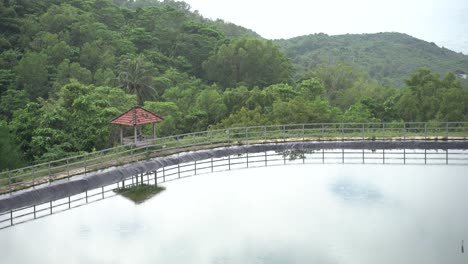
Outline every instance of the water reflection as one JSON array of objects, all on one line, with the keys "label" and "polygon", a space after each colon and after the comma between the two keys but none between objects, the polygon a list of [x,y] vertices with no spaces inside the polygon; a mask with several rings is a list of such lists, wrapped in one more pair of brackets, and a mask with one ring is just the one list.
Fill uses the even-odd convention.
[{"label": "water reflection", "polygon": [[339,178],[336,182],[332,184],[331,188],[331,192],[335,194],[339,198],[345,201],[356,204],[364,203],[366,205],[383,202],[383,194],[376,187],[371,185],[367,183],[354,182],[348,178]]},{"label": "water reflection", "polygon": [[139,205],[118,196],[93,204],[0,231],[1,263],[248,263],[468,263],[468,255],[460,253],[460,241],[468,237],[468,202],[465,196],[468,185],[467,168],[454,166],[302,165],[249,169],[204,175],[168,183],[166,191]]}]

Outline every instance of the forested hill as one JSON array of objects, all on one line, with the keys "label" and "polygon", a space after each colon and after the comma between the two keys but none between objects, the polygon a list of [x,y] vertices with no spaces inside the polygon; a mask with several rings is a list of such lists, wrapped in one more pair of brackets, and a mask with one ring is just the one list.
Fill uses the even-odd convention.
[{"label": "forested hill", "polygon": [[276,44],[280,45],[296,65],[299,75],[303,72],[313,69],[324,63],[328,64],[345,63],[369,74],[371,78],[379,80],[383,85],[392,85],[402,87],[408,74],[422,67],[427,67],[443,75],[449,72],[460,70],[468,73],[468,56],[444,48],[440,48],[436,44],[427,42],[402,33],[378,33],[376,34],[352,34],[332,36],[324,34],[316,34],[297,37],[285,40],[275,40]]},{"label": "forested hill", "polygon": [[[355,35],[332,37],[317,35],[276,42],[284,47],[288,54],[311,71],[296,71],[286,53],[273,41],[262,39],[255,32],[220,20],[212,21],[191,10],[187,3],[170,0],[1,0],[0,8],[0,170],[8,169],[111,147],[119,143],[119,129],[109,121],[134,105],[140,105],[164,118],[156,127],[158,137],[218,128],[294,123],[343,122],[468,121],[468,90],[453,73],[439,74],[419,66],[426,66],[442,73],[458,70],[468,72],[466,57],[404,35],[397,34]],[[383,85],[372,77],[388,82],[403,83],[400,89]]]}]

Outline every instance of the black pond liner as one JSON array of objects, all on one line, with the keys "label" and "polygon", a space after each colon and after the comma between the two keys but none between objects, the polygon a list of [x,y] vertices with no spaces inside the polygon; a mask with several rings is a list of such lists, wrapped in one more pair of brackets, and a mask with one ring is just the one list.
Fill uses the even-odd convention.
[{"label": "black pond liner", "polygon": [[153,172],[164,167],[178,164],[234,155],[272,151],[296,150],[319,149],[430,149],[468,149],[468,141],[339,141],[325,142],[315,141],[313,142],[293,142],[235,146],[181,153],[123,165],[81,175],[75,176],[68,180],[65,179],[0,196],[0,213],[28,206],[36,205],[51,201],[57,200],[82,193],[86,191],[110,185],[142,173]]}]

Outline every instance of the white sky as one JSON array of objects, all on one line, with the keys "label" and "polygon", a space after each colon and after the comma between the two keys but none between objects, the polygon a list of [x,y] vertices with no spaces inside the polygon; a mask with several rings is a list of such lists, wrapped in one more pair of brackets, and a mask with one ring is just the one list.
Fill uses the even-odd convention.
[{"label": "white sky", "polygon": [[331,35],[354,33],[398,32],[404,33],[428,41],[468,55],[468,0],[354,0],[350,1],[342,0],[253,0],[184,0],[192,7],[192,11],[198,10],[204,17],[214,19],[219,18],[245,27],[253,30],[265,38],[273,39],[286,38],[322,32]]}]

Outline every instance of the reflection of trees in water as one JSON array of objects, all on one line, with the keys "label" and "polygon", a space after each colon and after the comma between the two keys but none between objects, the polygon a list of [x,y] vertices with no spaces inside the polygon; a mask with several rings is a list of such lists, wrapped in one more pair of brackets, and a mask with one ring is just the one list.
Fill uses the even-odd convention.
[{"label": "reflection of trees in water", "polygon": [[278,154],[280,154],[284,157],[282,158],[287,158],[291,161],[299,159],[304,159],[306,158],[306,154],[312,154],[316,152],[320,151],[320,149],[304,149],[302,150],[290,150],[274,151]]}]

